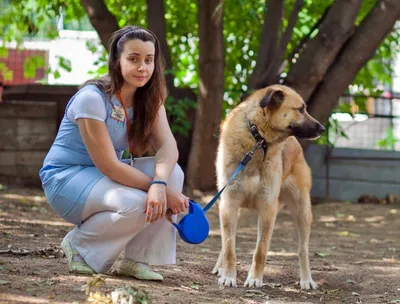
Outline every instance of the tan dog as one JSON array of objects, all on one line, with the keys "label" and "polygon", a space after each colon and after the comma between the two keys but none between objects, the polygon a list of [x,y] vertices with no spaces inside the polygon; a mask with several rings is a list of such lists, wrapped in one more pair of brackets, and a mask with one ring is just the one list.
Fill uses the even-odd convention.
[{"label": "tan dog", "polygon": [[[325,128],[307,113],[305,103],[297,93],[288,87],[280,85],[274,85],[257,91],[229,113],[221,128],[221,133],[216,164],[219,190],[226,184],[243,157],[257,142],[256,138],[265,140],[267,152],[264,159],[264,149],[256,149],[253,157],[236,178],[223,192],[219,206],[222,241],[222,249],[213,271],[220,275],[219,286],[236,286],[236,265],[235,242],[239,208],[256,209],[258,216],[258,235],[256,247],[250,271],[244,285],[251,287],[261,287],[263,283],[263,276],[267,253],[277,214],[281,204],[287,205],[293,217],[298,232],[299,243],[300,283],[302,289],[313,289],[317,287],[311,276],[308,254],[308,245],[312,216],[310,199],[311,177],[311,172],[304,158],[301,146],[293,135],[300,138],[313,139],[318,138]],[[257,128],[259,136],[253,135],[249,128],[251,124]]]}]

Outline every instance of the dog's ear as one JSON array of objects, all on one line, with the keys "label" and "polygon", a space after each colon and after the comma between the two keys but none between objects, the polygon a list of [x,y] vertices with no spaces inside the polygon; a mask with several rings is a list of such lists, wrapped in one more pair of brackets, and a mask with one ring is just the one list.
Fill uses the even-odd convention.
[{"label": "dog's ear", "polygon": [[267,92],[261,100],[260,103],[260,107],[263,108],[269,107],[270,108],[279,108],[283,102],[284,100],[284,94],[282,90],[271,90]]}]

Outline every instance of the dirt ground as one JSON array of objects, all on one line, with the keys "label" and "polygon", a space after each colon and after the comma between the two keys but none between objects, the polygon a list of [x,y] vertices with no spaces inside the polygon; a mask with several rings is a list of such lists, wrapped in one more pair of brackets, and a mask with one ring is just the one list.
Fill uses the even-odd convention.
[{"label": "dirt ground", "polygon": [[[257,289],[244,288],[243,284],[250,266],[256,238],[256,217],[252,214],[246,215],[239,229],[237,244],[238,268],[238,288],[219,289],[216,276],[210,274],[220,250],[220,233],[216,205],[207,213],[211,226],[210,237],[201,245],[189,245],[179,239],[177,249],[178,265],[155,268],[164,274],[164,282],[145,282],[109,274],[98,278],[68,274],[67,264],[59,245],[63,237],[72,227],[57,216],[48,205],[40,189],[3,188],[0,192],[0,303],[88,303],[90,297],[85,294],[85,288],[96,282],[100,284],[89,289],[99,295],[109,294],[118,287],[134,287],[147,293],[151,303],[269,303],[400,303],[400,205],[329,203],[313,205],[314,218],[310,246],[310,256],[313,278],[320,287],[314,291],[300,291],[298,282],[297,237],[290,216],[283,210],[278,218],[273,237],[264,276],[265,287]],[[211,195],[197,197],[198,202],[207,203]],[[137,303],[147,303],[143,300]]]}]

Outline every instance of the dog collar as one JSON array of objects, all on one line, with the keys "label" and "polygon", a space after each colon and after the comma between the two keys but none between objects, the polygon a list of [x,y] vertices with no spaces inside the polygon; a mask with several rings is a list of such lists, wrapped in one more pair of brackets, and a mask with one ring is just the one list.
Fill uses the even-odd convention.
[{"label": "dog collar", "polygon": [[250,130],[252,135],[256,141],[259,147],[259,148],[263,148],[264,156],[263,155],[263,160],[264,162],[267,153],[267,149],[268,149],[267,143],[265,140],[260,134],[256,125],[250,122],[249,123]]}]

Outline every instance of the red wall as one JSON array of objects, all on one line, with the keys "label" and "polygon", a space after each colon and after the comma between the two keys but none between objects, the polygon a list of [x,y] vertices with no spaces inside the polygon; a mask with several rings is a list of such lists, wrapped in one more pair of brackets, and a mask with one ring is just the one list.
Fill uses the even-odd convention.
[{"label": "red wall", "polygon": [[11,81],[3,79],[0,72],[0,82],[3,82],[3,85],[9,85],[30,84],[34,83],[39,80],[42,80],[45,76],[45,68],[41,68],[37,69],[36,73],[35,78],[31,79],[25,79],[24,74],[24,62],[26,57],[41,55],[45,58],[45,62],[47,62],[47,51],[39,50],[22,50],[8,49],[8,58],[1,58],[0,61],[4,62],[9,70],[13,70],[13,78]]}]

